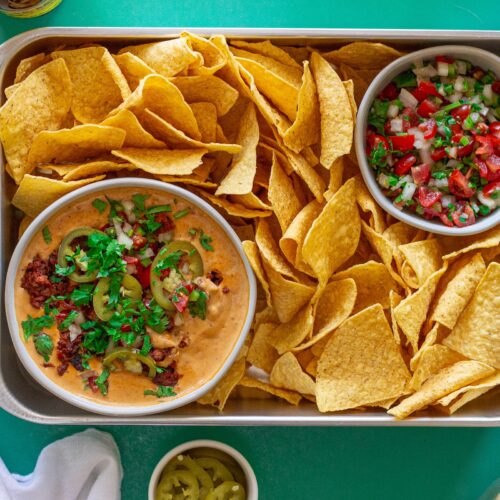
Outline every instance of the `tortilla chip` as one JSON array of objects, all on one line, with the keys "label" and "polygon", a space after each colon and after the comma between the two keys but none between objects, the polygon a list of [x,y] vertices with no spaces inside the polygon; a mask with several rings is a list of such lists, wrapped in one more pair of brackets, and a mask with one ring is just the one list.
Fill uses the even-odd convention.
[{"label": "tortilla chip", "polygon": [[4,92],[6,99],[10,99],[14,93],[21,85],[19,82],[18,84],[14,84],[4,89]]},{"label": "tortilla chip", "polygon": [[425,352],[427,348],[436,344],[441,343],[444,338],[449,334],[450,330],[438,323],[434,323],[431,329],[425,334],[425,338],[419,350],[413,356],[410,361],[410,369],[414,372],[418,366],[419,363],[422,356]]},{"label": "tortilla chip", "polygon": [[273,386],[282,388],[298,392],[300,394],[306,394],[315,395],[315,383],[309,376],[302,371],[302,368],[297,359],[290,351],[281,356],[274,365],[270,374],[270,381]]},{"label": "tortilla chip", "polygon": [[278,325],[270,334],[268,342],[275,347],[279,354],[282,354],[301,344],[312,332],[314,320],[312,306],[308,304],[292,318],[289,322]]},{"label": "tortilla chip", "polygon": [[282,48],[273,44],[268,40],[260,42],[248,42],[241,40],[232,40],[231,45],[238,48],[264,56],[269,57],[283,64],[294,67],[299,70],[301,69],[301,65]]},{"label": "tortilla chip", "polygon": [[345,45],[338,49],[322,54],[325,59],[336,64],[344,63],[356,68],[365,69],[375,69],[380,70],[396,59],[404,55],[404,53],[384,44],[364,41],[359,41]]},{"label": "tortilla chip", "polygon": [[200,75],[211,75],[223,67],[226,62],[226,58],[221,50],[209,40],[203,37],[187,32],[183,32],[180,36],[188,39],[191,47],[202,56],[203,64],[195,67],[191,66],[189,69],[189,74]]},{"label": "tortilla chip", "polygon": [[272,302],[281,323],[285,323],[291,320],[295,315],[313,296],[315,290],[314,286],[310,286],[283,278],[279,273],[275,271],[271,265],[263,258],[263,266],[268,279]]},{"label": "tortilla chip", "polygon": [[234,203],[224,198],[217,196],[211,194],[205,191],[199,190],[198,193],[212,204],[223,209],[230,215],[245,218],[263,218],[268,217],[273,214],[271,211],[257,210],[253,209],[249,209],[240,204]]},{"label": "tortilla chip", "polygon": [[80,187],[104,179],[104,175],[98,176],[77,181],[67,182],[27,174],[23,178],[12,200],[12,204],[21,210],[27,215],[34,218],[43,210],[55,201],[64,195]]},{"label": "tortilla chip", "polygon": [[157,138],[167,143],[174,148],[179,149],[205,148],[210,151],[224,151],[231,154],[236,154],[240,152],[242,148],[239,144],[204,143],[189,137],[166,121],[148,109],[147,108],[141,116],[141,123]]},{"label": "tortilla chip", "polygon": [[20,182],[27,170],[28,158],[29,151],[34,138],[41,131],[57,130],[62,126],[71,106],[71,82],[65,61],[53,61],[32,72],[19,86],[15,93],[0,109],[0,137],[9,167],[8,172],[18,184]]},{"label": "tortilla chip", "polygon": [[390,304],[389,296],[391,291],[397,292],[398,288],[384,264],[373,261],[369,261],[362,264],[356,265],[335,274],[332,279],[335,280],[343,280],[349,278],[353,279],[356,285],[357,292],[356,301],[353,310],[353,314],[373,304],[380,303],[384,309],[388,308]]},{"label": "tortilla chip", "polygon": [[341,281],[330,282],[325,288],[320,297],[316,306],[312,338],[308,341],[293,349],[294,353],[314,346],[342,324],[352,313],[356,299],[356,283],[351,279],[339,280]]},{"label": "tortilla chip", "polygon": [[405,418],[414,412],[429,405],[456,390],[480,379],[493,374],[494,369],[482,363],[475,361],[466,360],[468,361],[460,361],[446,368],[444,368],[434,375],[429,378],[422,386],[420,390],[402,401],[399,405],[389,410],[388,413],[399,419]]},{"label": "tortilla chip", "polygon": [[317,376],[317,375],[318,358],[313,358],[308,364],[305,369],[305,372],[312,376],[314,378],[318,377]]},{"label": "tortilla chip", "polygon": [[325,190],[324,197],[328,202],[334,194],[339,190],[343,182],[343,178],[345,157],[339,157],[334,163],[331,168],[329,174],[330,175],[328,188],[326,192]]},{"label": "tortilla chip", "polygon": [[389,295],[389,303],[390,309],[391,325],[395,340],[398,345],[401,343],[401,339],[396,319],[394,314],[394,310],[397,305],[403,300],[403,297],[393,290],[390,290]]},{"label": "tortilla chip", "polygon": [[320,139],[320,112],[317,92],[313,77],[308,64],[307,60],[304,64],[304,72],[301,87],[298,94],[297,111],[295,119],[292,125],[283,136],[283,140],[286,146],[296,153],[299,153],[307,146],[318,143]]},{"label": "tortilla chip", "polygon": [[417,353],[420,333],[422,326],[427,318],[428,310],[440,279],[447,267],[446,265],[441,269],[433,273],[417,291],[402,301],[394,310],[394,315],[399,326],[403,332],[412,348],[414,353]]},{"label": "tortilla chip", "polygon": [[183,95],[177,87],[167,79],[159,75],[153,74],[145,77],[134,91],[131,96],[127,99],[115,110],[113,114],[123,109],[127,109],[140,116],[145,109],[148,109],[169,123],[175,128],[196,140],[201,138],[196,119],[191,108],[184,99]]},{"label": "tortilla chip", "polygon": [[[320,286],[324,286],[337,268],[353,255],[356,250],[360,235],[360,220],[355,198],[355,184],[354,180],[349,180],[331,199],[326,205],[319,216],[313,223],[304,241],[302,249],[302,256],[306,264],[310,266],[320,282]],[[335,252],[330,251],[331,242],[335,242]]]},{"label": "tortilla chip", "polygon": [[362,178],[359,175],[355,177],[356,181],[356,201],[363,212],[371,214],[370,223],[369,225],[378,233],[383,233],[386,228],[384,218],[384,212],[375,201],[369,192]]},{"label": "tortilla chip", "polygon": [[189,39],[182,37],[180,38],[158,42],[126,47],[119,51],[119,55],[129,52],[143,60],[151,68],[161,75],[168,78],[174,76],[187,68],[191,64],[198,60],[197,54],[191,49]]},{"label": "tortilla chip", "polygon": [[490,365],[500,370],[500,316],[498,312],[500,308],[500,264],[492,261],[481,279],[473,296],[463,311],[449,336],[443,341],[445,345],[467,357]]},{"label": "tortilla chip", "polygon": [[135,168],[129,163],[118,163],[110,161],[96,161],[73,166],[75,167],[73,168],[63,175],[63,181],[72,181],[90,177],[97,175],[115,171],[128,170]]},{"label": "tortilla chip", "polygon": [[303,396],[295,392],[282,389],[276,388],[266,383],[256,379],[248,376],[244,376],[240,382],[240,386],[259,389],[265,392],[273,395],[285,400],[289,403],[293,405],[298,405]]},{"label": "tortilla chip", "polygon": [[136,89],[142,79],[147,76],[154,73],[154,70],[147,65],[144,61],[135,55],[129,52],[118,55],[112,55],[122,73],[125,77],[132,91]]},{"label": "tortilla chip", "polygon": [[269,305],[270,307],[272,303],[269,285],[262,263],[259,252],[258,248],[255,242],[251,241],[243,241],[242,243],[243,249],[248,259],[255,274],[266,294],[268,307]]},{"label": "tortilla chip", "polygon": [[337,158],[351,151],[353,132],[354,127],[350,102],[344,86],[338,75],[328,62],[314,51],[311,55],[311,66],[317,88],[321,115],[321,150],[320,163],[329,170]]},{"label": "tortilla chip", "polygon": [[117,157],[129,162],[137,168],[149,173],[159,175],[190,175],[196,168],[202,164],[202,157],[207,153],[207,149],[183,150],[151,149],[127,148],[119,150],[113,150],[112,154]]},{"label": "tortilla chip", "polygon": [[199,76],[177,77],[170,80],[181,92],[187,103],[202,102],[210,102],[216,106],[218,116],[223,116],[231,109],[236,102],[239,96],[238,92],[223,80],[216,76]]},{"label": "tortilla chip", "polygon": [[191,104],[191,107],[199,128],[201,136],[201,141],[209,143],[216,141],[217,117],[217,112],[215,106],[209,102],[199,102]]},{"label": "tortilla chip", "polygon": [[441,268],[442,264],[442,249],[437,239],[427,239],[429,240],[418,241],[399,246],[399,250],[403,255],[406,260],[402,267],[402,277],[411,288],[420,288],[429,276]]},{"label": "tortilla chip", "polygon": [[29,153],[28,162],[31,166],[39,165],[52,162],[58,163],[67,162],[79,162],[122,147],[126,136],[125,131],[118,128],[100,125],[86,124],[69,129],[63,129],[55,131],[42,131],[35,137]]},{"label": "tortilla chip", "polygon": [[246,207],[246,208],[262,210],[272,210],[272,208],[269,204],[265,202],[255,194],[251,192],[243,195],[230,195],[229,198],[232,202],[238,203]]},{"label": "tortilla chip", "polygon": [[[51,54],[52,59],[61,58],[65,61],[69,71],[73,88],[73,95],[71,109],[76,119],[83,123],[100,123],[108,113],[122,103],[124,96],[122,95],[123,85],[128,85],[115,61],[104,47],[93,46],[71,50],[56,51]],[[117,75],[122,75],[123,81],[116,81]]]},{"label": "tortilla chip", "polygon": [[274,347],[269,344],[267,340],[268,340],[270,332],[277,326],[272,323],[262,323],[256,330],[248,352],[247,361],[256,367],[262,369],[267,372],[270,373],[275,363],[279,357]]},{"label": "tortilla chip", "polygon": [[138,148],[165,148],[165,143],[156,139],[148,132],[144,129],[135,115],[129,109],[123,109],[117,113],[107,118],[100,124],[121,129],[125,131],[126,135],[123,147]]},{"label": "tortilla chip", "polygon": [[437,300],[431,317],[431,321],[436,321],[450,329],[453,329],[458,319],[475,292],[476,288],[485,272],[486,268],[484,261],[480,253],[477,253],[467,262],[463,264],[448,284],[443,292]]},{"label": "tortilla chip", "polygon": [[366,404],[398,397],[403,393],[410,375],[380,305],[374,305],[349,318],[337,329],[330,339],[319,359],[316,386],[316,392],[318,408],[321,412],[336,411],[353,408]]},{"label": "tortilla chip", "polygon": [[35,55],[27,58],[22,59],[17,66],[15,75],[14,84],[18,84],[27,78],[31,73],[51,60],[45,53],[39,53]]},{"label": "tortilla chip", "polygon": [[500,246],[500,226],[497,226],[483,233],[479,237],[475,235],[467,237],[455,238],[457,237],[440,237],[439,240],[444,249],[449,252],[443,256],[443,260],[451,260],[461,255],[472,251],[492,248],[496,248]]},{"label": "tortilla chip", "polygon": [[442,369],[464,359],[460,354],[443,345],[437,344],[423,348],[420,358],[408,387],[414,391],[420,390],[421,386],[429,377],[435,374]]}]

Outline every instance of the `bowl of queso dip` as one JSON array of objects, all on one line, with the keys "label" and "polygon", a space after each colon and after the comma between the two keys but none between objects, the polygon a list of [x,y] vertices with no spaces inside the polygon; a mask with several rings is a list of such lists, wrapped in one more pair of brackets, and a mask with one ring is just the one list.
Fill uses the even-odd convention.
[{"label": "bowl of queso dip", "polygon": [[44,388],[73,405],[102,414],[123,416],[152,414],[172,409],[194,401],[214,387],[235,360],[250,328],[256,301],[255,279],[237,236],[228,223],[212,207],[192,193],[176,186],[148,179],[117,179],[96,183],[68,194],[50,206],[33,221],[20,240],[11,259],[6,282],[6,307],[8,324],[16,351],[25,368]]}]

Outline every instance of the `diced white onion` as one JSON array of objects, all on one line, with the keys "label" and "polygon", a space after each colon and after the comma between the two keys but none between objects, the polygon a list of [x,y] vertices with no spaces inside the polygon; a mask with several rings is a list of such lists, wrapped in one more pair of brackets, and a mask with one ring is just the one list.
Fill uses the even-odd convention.
[{"label": "diced white onion", "polygon": [[68,329],[69,331],[70,337],[70,341],[72,342],[81,334],[82,330],[81,330],[80,326],[77,325],[73,323],[74,324],[69,325]]},{"label": "diced white onion", "polygon": [[171,231],[167,231],[169,232],[161,233],[158,236],[158,240],[163,243],[166,243],[172,240],[173,236],[173,232]]},{"label": "diced white onion", "polygon": [[483,116],[487,116],[490,110],[491,109],[487,107],[483,105],[485,104],[480,104],[480,108],[479,114]]},{"label": "diced white onion", "polygon": [[185,274],[189,273],[190,269],[189,267],[189,263],[188,262],[184,262],[181,268],[181,272],[184,274]]},{"label": "diced white onion", "polygon": [[377,179],[380,186],[387,189],[390,188],[389,179],[389,177],[385,174],[381,173],[378,177],[378,179]]},{"label": "diced white onion", "polygon": [[130,249],[132,248],[133,244],[133,240],[124,233],[123,232],[120,234],[118,234],[117,239],[118,243],[119,243],[125,246],[125,248]]},{"label": "diced white onion", "polygon": [[420,160],[421,158],[422,163],[430,164],[434,163],[431,156],[430,150],[430,146],[429,142],[426,142],[424,147],[419,151],[420,155]]},{"label": "diced white onion", "polygon": [[457,147],[454,146],[449,148],[449,153],[448,153],[450,158],[456,158],[457,156]]},{"label": "diced white onion", "polygon": [[456,63],[457,70],[458,74],[463,75],[465,75],[467,72],[467,67],[466,62],[461,60],[457,60]]},{"label": "diced white onion", "polygon": [[184,323],[184,319],[182,315],[183,314],[177,313],[174,317],[174,326],[180,326]]},{"label": "diced white onion", "polygon": [[132,264],[127,264],[126,269],[128,274],[135,274],[137,272],[137,268],[136,265]]},{"label": "diced white onion", "polygon": [[456,202],[456,197],[452,195],[443,194],[441,200],[442,206],[446,208],[451,204],[455,204]]},{"label": "diced white onion", "polygon": [[405,185],[401,194],[401,199],[405,201],[406,201],[410,200],[413,196],[415,192],[416,188],[416,184],[410,182]]},{"label": "diced white onion", "polygon": [[490,123],[492,123],[496,121],[498,121],[494,113],[490,110],[488,113],[487,118]]},{"label": "diced white onion", "polygon": [[440,179],[431,178],[428,183],[429,186],[434,186],[440,188],[447,187],[448,185],[448,178],[444,177],[446,178]]},{"label": "diced white onion", "polygon": [[143,253],[140,257],[141,261],[142,260],[153,257],[155,255],[153,250],[149,247],[148,247]]},{"label": "diced white onion", "polygon": [[455,93],[448,97],[448,100],[453,103],[456,102],[458,102],[463,97],[462,93],[458,92],[455,92]]},{"label": "diced white onion", "polygon": [[446,96],[446,91],[445,93],[444,85],[440,85],[438,89],[438,93],[443,96]]},{"label": "diced white onion", "polygon": [[403,88],[399,94],[399,98],[403,105],[406,106],[410,107],[414,109],[417,105],[418,101],[410,92]]},{"label": "diced white onion", "polygon": [[386,161],[389,166],[393,166],[394,162],[392,155],[388,155],[386,159]]},{"label": "diced white onion", "polygon": [[418,77],[423,78],[431,78],[437,75],[438,73],[434,66],[430,65],[427,65],[420,68],[414,68],[413,71]]},{"label": "diced white onion", "polygon": [[76,317],[74,321],[75,324],[79,326],[80,325],[86,321],[86,319],[83,313],[80,311]]},{"label": "diced white onion", "polygon": [[399,107],[395,104],[390,104],[388,108],[387,115],[390,118],[394,118],[398,115],[399,111]]},{"label": "diced white onion", "polygon": [[448,76],[448,74],[449,64],[445,62],[438,62],[437,65],[437,71],[439,76],[443,76],[444,77]]},{"label": "diced white onion", "polygon": [[500,198],[499,196],[496,200],[490,197],[485,196],[482,191],[478,191],[477,195],[480,202],[491,210],[493,210],[497,208],[497,206],[500,206]]},{"label": "diced white onion", "polygon": [[401,187],[403,183],[413,183],[413,177],[410,175],[404,175],[406,176],[402,176],[394,187],[396,189]]},{"label": "diced white onion", "polygon": [[395,133],[404,131],[403,130],[403,122],[402,118],[395,118],[390,121],[391,131]]},{"label": "diced white onion", "polygon": [[481,102],[481,100],[479,96],[477,95],[473,95],[475,96],[471,98],[469,102],[471,104],[480,104]]},{"label": "diced white onion", "polygon": [[474,123],[476,123],[478,122],[480,118],[480,114],[476,112],[474,112],[469,115],[471,119]]},{"label": "diced white onion", "polygon": [[127,234],[132,230],[132,226],[127,222],[124,222],[122,227],[123,231]]},{"label": "diced white onion", "polygon": [[458,92],[463,92],[464,90],[464,79],[462,76],[458,76],[455,81],[454,85],[454,89]]},{"label": "diced white onion", "polygon": [[452,168],[458,165],[459,162],[458,161],[454,159],[450,159],[449,161],[448,159],[447,165],[448,167],[452,167]]},{"label": "diced white onion", "polygon": [[123,202],[122,200],[122,205],[129,221],[133,224],[136,220],[135,216],[134,211],[135,206],[133,202],[129,200],[124,200]]},{"label": "diced white onion", "polygon": [[490,84],[486,84],[483,88],[483,94],[487,100],[492,100],[493,98],[493,94],[492,85]]},{"label": "diced white onion", "polygon": [[80,374],[80,377],[85,381],[89,379],[91,377],[96,376],[99,374],[94,370],[86,370]]}]

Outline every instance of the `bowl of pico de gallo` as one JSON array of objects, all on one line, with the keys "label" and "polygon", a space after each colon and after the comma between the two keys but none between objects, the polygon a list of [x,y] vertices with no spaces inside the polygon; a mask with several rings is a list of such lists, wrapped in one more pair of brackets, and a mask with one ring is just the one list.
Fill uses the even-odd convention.
[{"label": "bowl of pico de gallo", "polygon": [[396,60],[381,71],[368,88],[358,111],[355,137],[357,157],[365,183],[378,204],[397,219],[416,227],[434,233],[459,236],[477,234],[493,227],[500,222],[500,101],[500,56],[475,47],[450,45],[428,48],[411,53]]}]

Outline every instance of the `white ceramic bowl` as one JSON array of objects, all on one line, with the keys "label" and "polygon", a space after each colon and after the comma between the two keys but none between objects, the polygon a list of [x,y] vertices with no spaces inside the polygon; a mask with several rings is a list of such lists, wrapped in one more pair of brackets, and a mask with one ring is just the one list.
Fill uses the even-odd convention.
[{"label": "white ceramic bowl", "polygon": [[[50,392],[67,402],[88,411],[106,415],[122,417],[144,415],[163,412],[188,404],[198,399],[213,388],[225,374],[235,359],[244,342],[253,321],[256,301],[256,284],[254,274],[243,250],[240,240],[232,228],[214,208],[194,194],[177,186],[153,180],[134,178],[123,178],[103,181],[91,184],[74,191],[62,197],[47,208],[35,218],[19,241],[11,258],[7,274],[5,289],[5,301],[7,321],[15,349],[23,365],[34,379]],[[194,391],[175,399],[162,401],[154,405],[108,405],[94,402],[74,394],[63,388],[48,378],[28,353],[21,338],[19,325],[16,316],[13,290],[18,267],[26,247],[34,235],[40,232],[49,218],[77,200],[90,194],[97,194],[116,188],[151,188],[183,198],[204,212],[220,226],[235,247],[242,260],[249,286],[249,298],[246,318],[238,339],[233,350],[214,377],[205,384]]]},{"label": "white ceramic bowl", "polygon": [[152,474],[149,485],[148,494],[148,500],[155,500],[155,495],[156,489],[161,473],[169,461],[179,454],[186,453],[190,450],[197,448],[210,448],[222,451],[234,459],[240,466],[244,474],[246,481],[246,490],[247,500],[258,500],[258,485],[255,474],[249,463],[242,454],[230,446],[221,442],[212,440],[194,440],[182,444],[172,449],[159,461]]},{"label": "white ceramic bowl", "polygon": [[500,78],[500,57],[490,52],[470,46],[447,45],[423,49],[409,54],[398,59],[382,70],[372,82],[366,92],[358,111],[356,124],[355,139],[356,154],[363,178],[369,190],[376,201],[382,208],[396,218],[410,225],[429,232],[453,236],[463,236],[481,233],[497,225],[500,221],[500,208],[486,217],[482,217],[474,225],[463,227],[447,227],[439,221],[433,221],[427,220],[417,214],[399,210],[391,202],[382,192],[376,180],[375,175],[366,158],[365,139],[368,115],[374,99],[394,77],[410,68],[412,63],[418,60],[424,61],[429,60],[438,55],[448,55],[466,60],[486,70],[491,69]]}]

